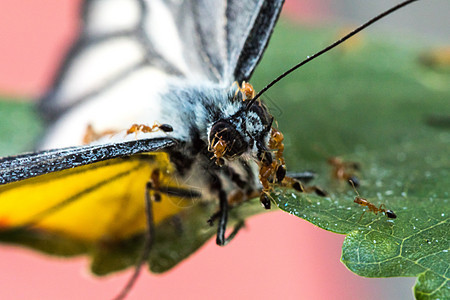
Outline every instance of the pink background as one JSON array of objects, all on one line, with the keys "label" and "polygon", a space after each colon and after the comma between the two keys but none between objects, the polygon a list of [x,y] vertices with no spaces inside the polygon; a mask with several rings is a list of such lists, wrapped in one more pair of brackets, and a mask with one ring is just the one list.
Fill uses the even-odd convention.
[{"label": "pink background", "polygon": [[[140,299],[147,297],[154,299],[168,299],[182,297],[188,299],[209,299],[250,298],[269,299],[278,298],[291,299],[295,298],[312,299],[371,299],[394,298],[395,291],[410,297],[411,279],[405,285],[403,280],[364,279],[353,274],[339,261],[344,237],[324,231],[304,221],[280,212],[276,212],[252,218],[248,221],[247,226],[228,247],[220,248],[211,241],[190,258],[168,273],[158,276],[144,272],[128,299]],[[78,0],[13,0],[15,1],[0,1],[0,94],[16,95],[35,98],[45,90],[60,58],[75,33]],[[105,278],[98,279],[89,275],[87,269],[88,260],[84,258],[65,260],[45,256],[26,249],[2,246],[0,250],[0,299],[108,299],[115,295],[130,275],[130,271]],[[327,14],[326,10],[317,10],[324,5],[316,1],[302,1],[316,4],[303,9],[305,19],[314,20],[319,16]],[[294,3],[288,2],[287,8],[295,8]]]}]

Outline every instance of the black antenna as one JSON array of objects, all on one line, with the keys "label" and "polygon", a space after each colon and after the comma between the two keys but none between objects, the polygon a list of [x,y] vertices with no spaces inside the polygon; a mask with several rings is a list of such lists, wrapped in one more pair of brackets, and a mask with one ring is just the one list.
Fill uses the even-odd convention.
[{"label": "black antenna", "polygon": [[407,0],[378,15],[349,33],[342,38],[325,48],[311,56],[309,56],[304,60],[286,71],[280,75],[261,90],[249,101],[247,105],[246,110],[248,110],[253,103],[264,93],[279,81],[294,71],[312,60],[325,53],[337,46],[356,34],[372,24],[376,22],[382,18],[407,5],[418,0]]}]

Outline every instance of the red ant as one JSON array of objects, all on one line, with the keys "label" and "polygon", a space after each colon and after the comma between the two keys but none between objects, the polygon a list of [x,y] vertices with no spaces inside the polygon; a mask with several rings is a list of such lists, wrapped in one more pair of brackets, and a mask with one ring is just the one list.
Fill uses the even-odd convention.
[{"label": "red ant", "polygon": [[[393,219],[397,217],[395,213],[391,210],[386,210],[384,204],[382,204],[378,207],[368,201],[368,200],[361,197],[356,189],[353,181],[349,179],[349,183],[353,186],[353,188],[357,195],[354,200],[354,202],[362,206],[367,206],[369,211],[372,211],[376,216],[380,212],[384,212],[387,217]],[[364,211],[360,218],[360,220],[361,220],[363,216],[366,211]]]}]

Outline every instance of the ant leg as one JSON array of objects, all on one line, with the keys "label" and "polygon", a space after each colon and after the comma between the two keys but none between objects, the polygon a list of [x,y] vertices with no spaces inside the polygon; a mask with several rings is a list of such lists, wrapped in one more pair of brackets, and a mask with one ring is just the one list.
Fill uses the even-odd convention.
[{"label": "ant leg", "polygon": [[358,224],[362,219],[362,218],[364,215],[366,211],[367,210],[364,210],[360,217],[358,221]]}]

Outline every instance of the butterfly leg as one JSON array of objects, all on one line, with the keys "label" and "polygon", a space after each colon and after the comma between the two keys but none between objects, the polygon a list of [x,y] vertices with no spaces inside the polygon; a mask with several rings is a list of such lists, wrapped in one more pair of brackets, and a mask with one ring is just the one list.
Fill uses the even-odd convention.
[{"label": "butterfly leg", "polygon": [[[237,206],[246,201],[257,197],[261,194],[262,190],[261,189],[257,189],[257,190],[250,192],[246,194],[243,191],[239,190],[228,197],[228,204],[229,210],[236,206]],[[207,220],[207,223],[211,226],[213,226],[215,221],[219,218],[220,214],[220,210],[216,212]]]},{"label": "butterfly leg", "polygon": [[168,196],[181,198],[186,199],[190,199],[201,198],[201,193],[197,191],[188,189],[182,187],[168,186],[162,185],[160,179],[160,169],[155,169],[152,173],[150,179],[147,184],[147,189],[149,194],[151,194],[151,200],[157,202],[161,201],[161,194],[164,194]]},{"label": "butterfly leg", "polygon": [[[216,240],[216,244],[220,246],[224,246],[230,242],[236,235],[243,226],[244,228],[244,222],[242,219],[233,229],[233,230],[227,238],[225,235],[228,219],[228,213],[229,207],[228,202],[228,198],[224,190],[219,191],[220,209],[216,216],[220,219],[219,220],[217,233]],[[213,215],[212,219],[215,216]]]},{"label": "butterfly leg", "polygon": [[219,192],[220,209],[219,212],[219,221],[216,239],[216,244],[222,246],[223,246],[227,243],[226,241],[225,234],[228,218],[228,200],[225,191],[221,190]]},{"label": "butterfly leg", "polygon": [[[232,168],[227,166],[223,166],[222,169],[237,189],[234,193],[227,195],[225,191],[223,191],[218,177],[215,177],[213,181],[215,183],[212,187],[213,189],[218,190],[220,203],[219,211],[213,214],[207,221],[211,227],[213,226],[215,220],[219,219],[218,229],[217,233],[216,242],[219,245],[225,245],[233,239],[241,228],[245,226],[244,220],[240,220],[234,227],[233,230],[226,239],[225,236],[226,227],[228,216],[228,212],[230,209],[230,205],[233,207],[249,199],[255,198],[261,193],[260,189],[255,191],[251,186],[248,181],[244,180],[239,173]],[[252,171],[245,162],[242,162],[243,169],[246,170],[248,180],[252,180],[253,175]]]},{"label": "butterfly leg", "polygon": [[155,228],[154,220],[153,215],[153,209],[152,200],[150,196],[150,191],[153,185],[151,180],[146,184],[145,195],[146,222],[147,229],[144,236],[144,244],[143,248],[142,253],[135,267],[135,269],[132,275],[128,280],[126,284],[122,289],[118,295],[113,300],[121,300],[125,298],[128,294],[136,282],[140,274],[143,264],[148,260],[150,252],[152,247]]},{"label": "butterfly leg", "polygon": [[234,227],[233,230],[227,238],[225,238],[225,234],[226,226],[227,221],[223,221],[224,216],[223,215],[223,209],[229,210],[230,208],[229,204],[233,205],[234,204],[239,204],[248,199],[254,198],[254,196],[259,195],[260,191],[255,194],[251,196],[244,197],[244,194],[241,192],[231,196],[232,197],[227,197],[227,205],[220,204],[220,210],[213,214],[206,222],[211,226],[213,226],[215,220],[220,219],[219,223],[218,228],[216,243],[222,246],[228,243],[234,238],[241,228],[245,227],[245,223],[244,220],[240,220]]}]

